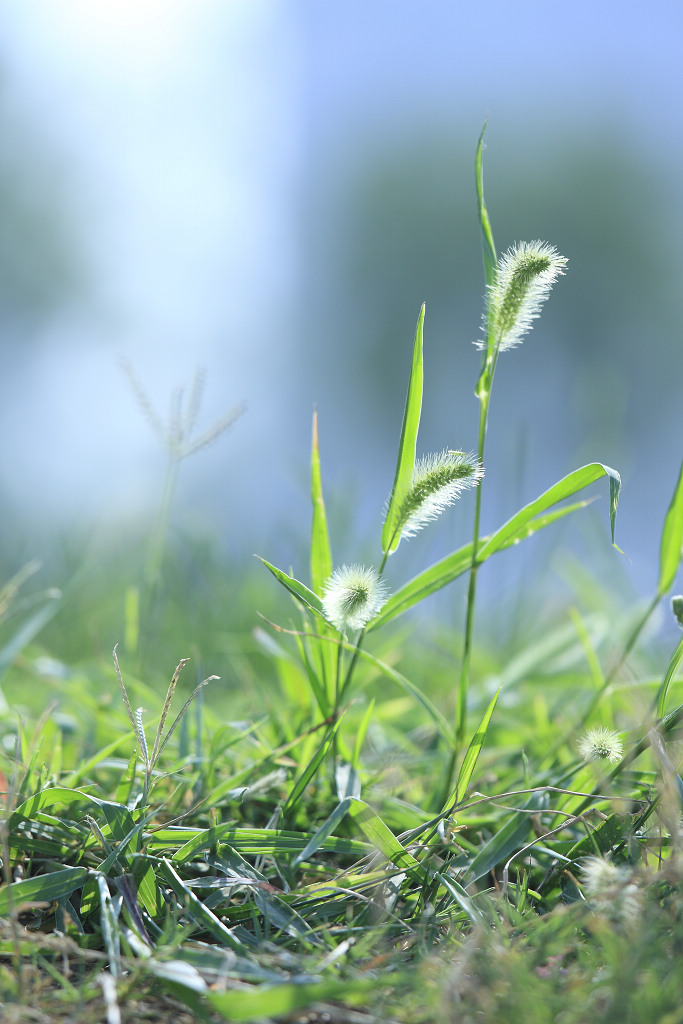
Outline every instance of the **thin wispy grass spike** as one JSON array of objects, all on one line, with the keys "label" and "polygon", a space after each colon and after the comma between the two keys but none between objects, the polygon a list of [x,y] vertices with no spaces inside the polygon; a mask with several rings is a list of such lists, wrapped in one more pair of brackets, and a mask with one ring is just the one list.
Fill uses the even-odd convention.
[{"label": "thin wispy grass spike", "polygon": [[180,660],[175,670],[167,691],[159,722],[157,729],[152,756],[152,764],[156,763],[162,736],[164,726],[181,672],[190,659],[186,658]]},{"label": "thin wispy grass spike", "polygon": [[623,744],[618,732],[605,727],[601,726],[588,730],[580,739],[577,745],[579,753],[583,760],[587,762],[592,761],[606,760],[612,765],[618,763],[623,757]]},{"label": "thin wispy grass spike", "polygon": [[141,707],[135,711],[136,731],[140,744],[146,769],[150,766],[150,759],[142,718],[144,709]]},{"label": "thin wispy grass spike", "polygon": [[324,615],[341,633],[361,629],[380,611],[388,595],[386,586],[375,569],[356,564],[337,568],[325,585],[322,601]]},{"label": "thin wispy grass spike", "polygon": [[531,328],[557,277],[563,274],[567,261],[551,244],[537,241],[517,243],[499,257],[494,282],[488,287],[484,327],[486,338],[474,343],[481,349],[487,349],[491,356],[516,346]]},{"label": "thin wispy grass spike", "polygon": [[113,650],[113,657],[116,674],[123,700],[133,730],[137,735],[137,727],[136,718],[133,712],[122,677],[117,656],[117,652],[118,644],[116,644]]},{"label": "thin wispy grass spike", "polygon": [[430,521],[436,518],[460,496],[464,490],[477,486],[484,474],[483,467],[474,454],[450,450],[445,450],[419,459],[416,464],[411,481],[398,505],[397,528],[402,539],[413,536]]},{"label": "thin wispy grass spike", "polygon": [[187,710],[195,698],[203,688],[211,682],[221,679],[216,675],[211,675],[198,684],[191,693],[181,708],[165,736],[159,746],[156,756],[159,757],[182,719]]},{"label": "thin wispy grass spike", "polygon": [[156,413],[146,392],[137,378],[130,364],[125,360],[121,360],[121,365],[143,414],[154,431],[161,439],[173,463],[177,464],[214,441],[230,428],[245,409],[244,403],[240,403],[214,421],[208,428],[197,435],[194,434],[204,392],[206,373],[200,366],[194,376],[189,394],[186,398],[184,386],[173,388],[169,403],[169,412],[165,422]]}]

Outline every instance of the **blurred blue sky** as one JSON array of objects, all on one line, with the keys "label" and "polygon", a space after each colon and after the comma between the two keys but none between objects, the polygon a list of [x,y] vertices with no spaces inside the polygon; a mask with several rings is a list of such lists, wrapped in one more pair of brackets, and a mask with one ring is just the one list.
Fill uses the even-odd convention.
[{"label": "blurred blue sky", "polygon": [[[343,339],[377,317],[339,287],[339,263],[361,168],[439,133],[452,141],[451,189],[472,213],[465,233],[453,222],[452,251],[480,277],[471,158],[482,123],[487,116],[486,192],[500,248],[526,233],[500,237],[496,224],[515,215],[497,201],[509,177],[529,184],[526,206],[543,214],[547,198],[530,169],[568,144],[616,138],[653,192],[679,238],[682,212],[678,191],[683,161],[683,9],[678,2],[490,3],[278,0],[71,0],[67,3],[28,1],[0,6],[0,114],[5,150],[0,166],[26,209],[38,204],[28,257],[22,252],[21,219],[6,264],[22,266],[22,280],[45,272],[38,256],[48,240],[70,283],[37,314],[4,302],[0,416],[0,484],[6,503],[24,509],[27,532],[44,524],[132,521],[153,514],[165,463],[118,365],[126,358],[161,411],[175,386],[189,382],[198,363],[208,370],[203,424],[242,401],[247,410],[228,435],[184,465],[180,480],[182,514],[216,532],[236,554],[257,551],[283,563],[296,559],[307,525],[306,469],[312,407],[320,409],[323,460],[331,488],[362,495],[362,511],[347,525],[339,560],[356,558],[349,537],[369,535],[391,482],[405,381],[403,372],[385,436],[377,426],[370,379],[356,394],[353,377],[367,376],[367,365]],[[637,585],[654,582],[657,535],[683,452],[680,410],[653,391],[625,413],[627,454],[620,538],[631,557]],[[582,414],[568,354],[548,355],[558,323],[542,319],[532,335],[539,347],[500,372],[497,389],[521,387],[519,375],[534,373],[538,416],[524,428],[550,451],[539,473],[531,473],[515,497],[526,501],[573,466],[573,456],[611,460],[578,425]],[[426,424],[431,444],[474,447],[476,353],[467,348],[467,381],[451,385],[468,409],[457,438]],[[416,279],[410,289],[394,286],[405,332],[397,340],[396,363],[407,368],[415,320],[430,283]],[[481,289],[464,299],[453,279],[453,307],[435,312],[441,330],[448,311],[470,319],[455,326],[464,346],[478,334]],[[421,187],[428,193],[437,168],[426,163]],[[642,338],[657,363],[657,336]],[[635,191],[624,202],[635,207],[647,200]],[[492,424],[503,435],[514,432],[503,419]],[[583,260],[579,239],[569,272]],[[668,254],[681,271],[681,248]],[[552,420],[561,396],[568,408]],[[588,302],[600,302],[597,281]],[[425,340],[429,357],[430,305]]]}]

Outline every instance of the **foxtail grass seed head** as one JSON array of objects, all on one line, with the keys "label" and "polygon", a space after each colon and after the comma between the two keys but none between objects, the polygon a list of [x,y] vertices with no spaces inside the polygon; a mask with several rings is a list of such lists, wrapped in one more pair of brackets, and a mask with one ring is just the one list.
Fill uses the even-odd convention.
[{"label": "foxtail grass seed head", "polygon": [[375,569],[355,564],[336,569],[325,585],[322,603],[325,616],[340,632],[353,631],[363,628],[380,610],[386,599],[387,593],[386,586]]},{"label": "foxtail grass seed head", "polygon": [[580,756],[587,762],[592,761],[605,760],[613,765],[620,761],[623,755],[623,744],[618,733],[605,727],[596,727],[587,731],[580,739],[577,745]]},{"label": "foxtail grass seed head", "polygon": [[484,326],[486,338],[475,343],[481,350],[491,346],[496,353],[516,346],[533,325],[532,321],[539,316],[541,308],[558,276],[563,274],[567,261],[552,245],[538,241],[517,243],[499,258],[495,280],[488,290]]},{"label": "foxtail grass seed head", "polygon": [[679,625],[683,628],[683,595],[676,595],[671,598],[671,605],[672,611]]},{"label": "foxtail grass seed head", "polygon": [[399,505],[398,520],[401,538],[413,537],[428,522],[434,519],[457,499],[464,490],[477,486],[484,474],[484,470],[475,455],[453,450],[446,450],[419,459],[416,464],[411,481]]},{"label": "foxtail grass seed head", "polygon": [[638,917],[642,902],[641,892],[633,880],[629,871],[597,856],[585,858],[582,865],[582,879],[585,895],[596,911],[616,923],[633,923]]}]

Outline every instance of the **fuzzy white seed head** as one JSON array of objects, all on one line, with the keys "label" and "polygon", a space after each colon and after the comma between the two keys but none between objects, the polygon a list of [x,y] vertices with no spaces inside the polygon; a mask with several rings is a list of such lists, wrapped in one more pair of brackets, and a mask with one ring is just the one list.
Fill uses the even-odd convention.
[{"label": "fuzzy white seed head", "polygon": [[375,569],[356,564],[336,569],[325,585],[322,601],[324,616],[341,632],[362,629],[380,610],[386,599],[387,593],[386,586]]},{"label": "fuzzy white seed head", "polygon": [[446,450],[419,459],[416,464],[411,481],[399,505],[398,522],[402,539],[413,536],[428,522],[434,519],[457,499],[464,490],[477,486],[484,474],[484,469],[473,454],[450,450]]},{"label": "fuzzy white seed head", "polygon": [[590,761],[605,760],[611,764],[615,764],[620,761],[623,755],[623,744],[618,733],[605,727],[596,727],[587,731],[580,739],[577,745],[579,754],[586,762]]},{"label": "fuzzy white seed head", "polygon": [[558,253],[554,246],[538,241],[517,243],[499,258],[495,280],[488,290],[484,326],[486,338],[474,343],[481,349],[489,348],[497,353],[516,346],[531,328],[557,277],[563,274],[567,260]]},{"label": "fuzzy white seed head", "polygon": [[641,893],[634,881],[632,873],[626,868],[617,866],[601,857],[586,857],[582,865],[582,879],[585,895],[596,911],[614,922],[625,924],[632,923],[637,919],[642,903]]}]

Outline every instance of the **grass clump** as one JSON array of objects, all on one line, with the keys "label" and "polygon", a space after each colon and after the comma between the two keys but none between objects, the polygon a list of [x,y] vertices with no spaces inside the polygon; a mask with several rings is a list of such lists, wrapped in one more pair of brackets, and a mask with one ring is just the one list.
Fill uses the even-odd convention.
[{"label": "grass clump", "polygon": [[[180,606],[187,591],[158,523],[148,550],[145,601],[135,603],[124,585],[116,615],[127,624],[122,655],[60,659],[48,632],[55,594],[20,599],[28,570],[2,590],[0,665],[8,704],[0,716],[0,849],[0,1003],[4,1020],[132,1021],[137,1020],[406,1022],[679,1020],[683,985],[677,965],[683,946],[679,749],[683,708],[677,676],[683,640],[668,660],[639,644],[645,625],[676,579],[683,546],[683,473],[679,477],[662,529],[658,583],[650,604],[636,614],[590,598],[569,612],[542,617],[521,646],[474,642],[478,571],[487,560],[586,506],[579,492],[605,478],[613,544],[620,474],[599,462],[578,468],[531,500],[488,536],[480,535],[484,450],[496,358],[527,332],[566,262],[546,243],[517,244],[498,260],[484,198],[481,138],[475,163],[487,296],[482,362],[476,392],[481,409],[476,455],[449,448],[417,458],[423,379],[424,307],[418,317],[394,475],[377,544],[376,568],[357,563],[335,567],[323,493],[317,416],[312,423],[310,557],[307,576],[261,561],[288,596],[290,616],[217,644],[215,618],[197,616],[193,640],[196,683],[184,688],[187,658],[180,660],[163,697],[141,654],[160,620],[159,600]],[[475,489],[472,538],[406,582],[394,577],[395,551],[470,489]],[[457,665],[437,628],[430,644],[408,643],[403,614],[462,576],[468,582],[465,621],[452,628],[462,645]],[[226,662],[229,691],[218,680],[206,691],[201,666],[214,657]],[[222,594],[226,568],[207,556],[208,594]],[[32,698],[49,687],[56,701],[41,713]],[[184,438],[195,420],[196,396],[180,432]],[[190,448],[169,448],[173,471]],[[180,711],[167,728],[173,697],[182,690]],[[153,743],[144,727],[159,707]]]}]

